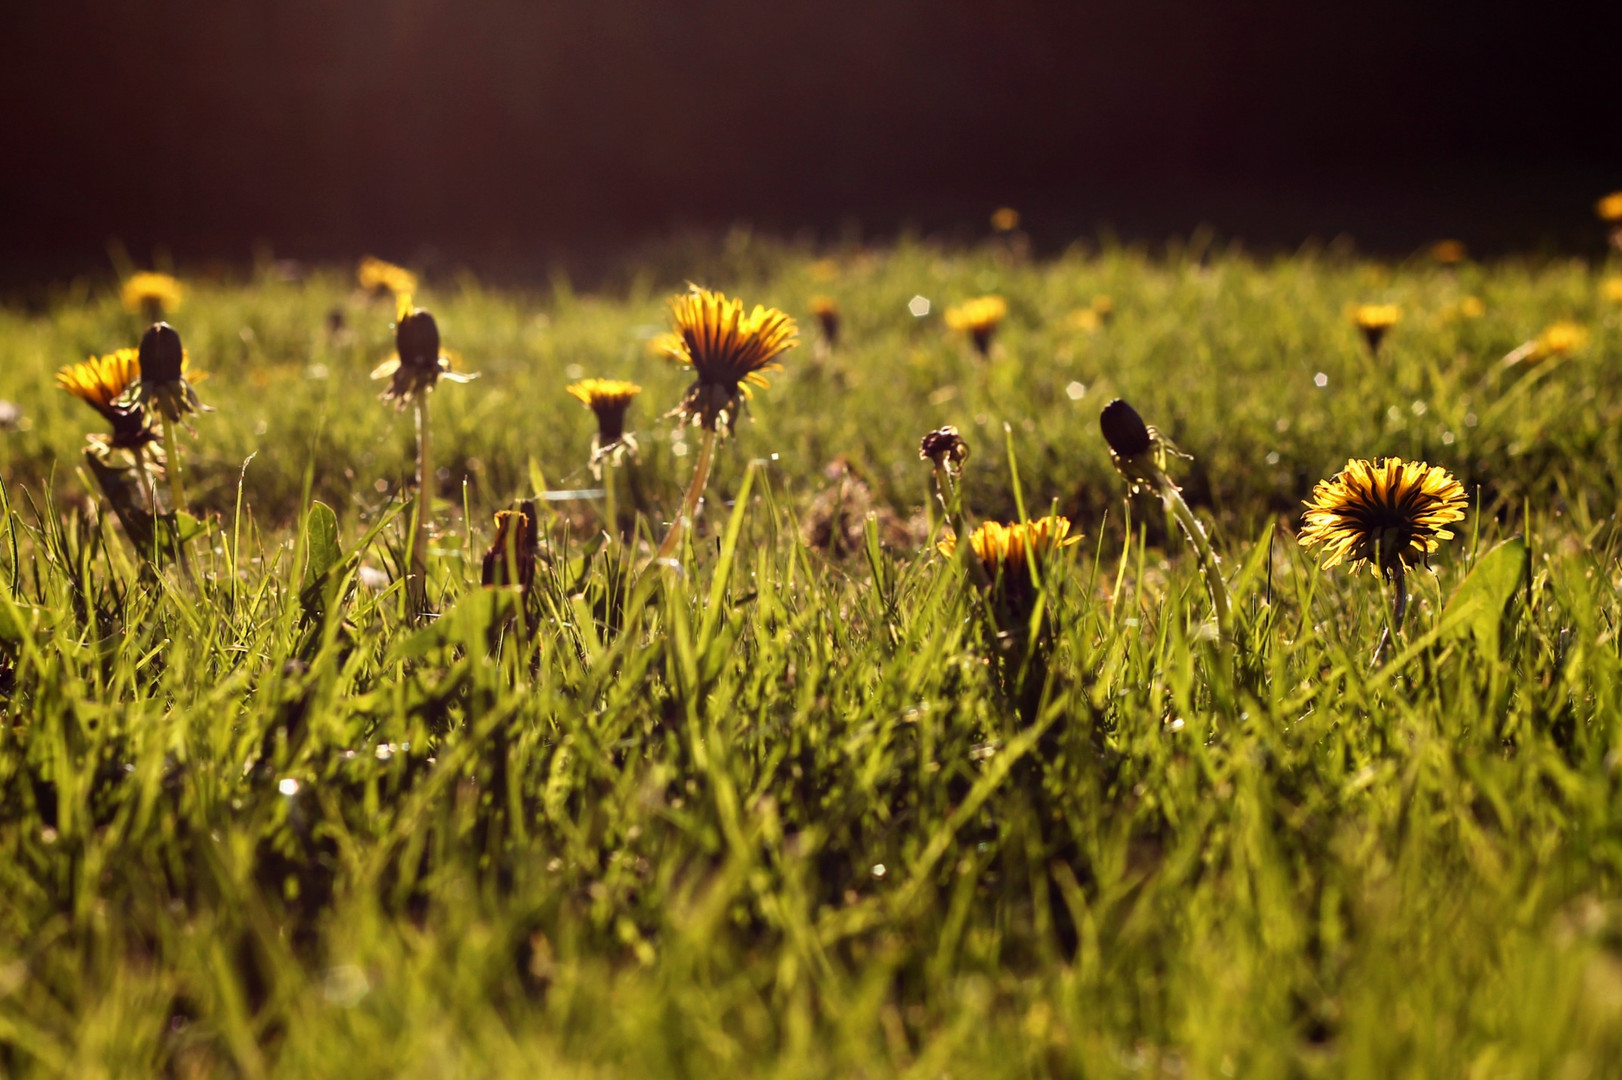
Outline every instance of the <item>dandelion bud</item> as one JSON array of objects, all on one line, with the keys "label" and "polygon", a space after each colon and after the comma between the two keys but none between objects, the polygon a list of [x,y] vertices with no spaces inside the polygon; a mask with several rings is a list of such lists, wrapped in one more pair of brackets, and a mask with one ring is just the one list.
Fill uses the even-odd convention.
[{"label": "dandelion bud", "polygon": [[1105,406],[1100,415],[1100,425],[1106,441],[1116,456],[1121,459],[1131,459],[1147,452],[1151,446],[1151,435],[1149,429],[1135,409],[1122,399],[1114,399]]},{"label": "dandelion bud", "polygon": [[537,522],[534,502],[525,500],[517,511],[502,511],[495,514],[496,535],[482,562],[482,584],[486,586],[520,585],[527,589],[533,584],[537,549]]},{"label": "dandelion bud", "polygon": [[948,425],[925,435],[920,442],[920,459],[930,460],[936,468],[943,468],[952,473],[959,472],[962,462],[969,454],[969,445],[963,440],[955,426]]},{"label": "dandelion bud", "polygon": [[437,367],[440,353],[440,337],[436,321],[426,309],[416,309],[406,314],[399,319],[396,329],[396,347],[401,363],[407,365]]},{"label": "dandelion bud", "polygon": [[138,357],[140,376],[144,384],[150,386],[177,383],[182,379],[184,353],[180,337],[173,327],[163,322],[158,322],[149,327],[143,335],[139,345]]}]

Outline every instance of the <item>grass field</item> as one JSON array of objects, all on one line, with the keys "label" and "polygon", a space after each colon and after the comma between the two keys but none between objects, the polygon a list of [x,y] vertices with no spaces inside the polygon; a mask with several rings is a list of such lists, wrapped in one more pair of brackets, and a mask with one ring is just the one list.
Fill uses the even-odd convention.
[{"label": "grass field", "polygon": [[[431,395],[439,496],[431,521],[427,622],[407,617],[401,580],[414,448],[411,414],[382,405],[368,373],[392,351],[392,303],[358,293],[348,270],[213,283],[192,277],[175,323],[212,407],[179,442],[192,509],[213,526],[189,545],[189,568],[150,568],[109,514],[81,452],[102,419],[51,383],[57,367],[136,342],[145,323],[121,308],[114,282],[64,286],[46,309],[0,309],[0,392],[21,414],[0,436],[0,1074],[96,1076],[1527,1076],[1622,1076],[1622,666],[1616,509],[1622,488],[1622,268],[1562,260],[1379,263],[1328,248],[1265,261],[1223,248],[1092,249],[1034,262],[1006,243],[961,252],[919,243],[814,253],[738,234],[716,247],[664,248],[600,291],[493,289],[467,277],[429,279],[418,292],[470,382]],[[689,380],[648,346],[688,278],[797,316],[803,338],[726,444],[679,571],[646,565],[687,484],[698,436],[665,418]],[[1404,634],[1373,664],[1389,594],[1369,572],[1322,571],[1295,541],[1303,498],[1351,457],[1417,457],[1452,471],[1471,496],[1468,517],[1412,583]],[[959,558],[936,552],[939,510],[919,437],[949,423],[968,440],[963,505],[976,522],[1060,511],[1084,537],[1043,567],[1039,658],[1016,671],[1007,631]],[[583,375],[634,379],[640,461],[613,473],[628,539],[604,541],[602,501],[587,494],[541,500],[545,563],[531,595],[479,586],[493,515],[517,499],[591,489],[592,415],[563,390]],[[1121,395],[1192,457],[1171,467],[1222,557],[1239,633],[1219,641],[1198,563],[1156,500],[1128,497],[1099,432],[1099,409]],[[942,323],[946,307],[991,292],[1009,303],[988,360]],[[1576,349],[1505,365],[1504,356],[1563,319],[1586,330]],[[1402,318],[1372,357],[1347,309],[1394,302]],[[840,305],[841,343],[823,348],[809,306],[822,293]]]}]

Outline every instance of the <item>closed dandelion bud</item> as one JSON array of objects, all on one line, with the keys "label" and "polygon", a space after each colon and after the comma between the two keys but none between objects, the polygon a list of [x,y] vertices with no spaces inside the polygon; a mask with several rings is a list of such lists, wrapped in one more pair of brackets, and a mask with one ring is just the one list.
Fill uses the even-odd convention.
[{"label": "closed dandelion bud", "polygon": [[955,426],[949,425],[926,434],[921,440],[919,458],[931,461],[934,466],[955,475],[961,470],[961,463],[969,456],[970,448]]},{"label": "closed dandelion bud", "polygon": [[482,584],[486,586],[520,585],[527,589],[533,584],[537,551],[537,526],[534,503],[526,500],[517,511],[502,511],[495,514],[496,535],[482,562]]},{"label": "closed dandelion bud", "polygon": [[180,336],[168,323],[158,322],[149,327],[142,336],[138,350],[140,378],[147,386],[160,386],[179,382],[182,377],[184,354]]},{"label": "closed dandelion bud", "polygon": [[426,367],[438,367],[440,351],[440,336],[435,319],[428,310],[416,309],[401,317],[396,328],[396,343],[398,356],[402,364]]},{"label": "closed dandelion bud", "polygon": [[1100,425],[1104,436],[1113,453],[1120,459],[1129,459],[1137,457],[1150,450],[1152,440],[1149,429],[1135,409],[1122,399],[1114,399],[1105,406],[1100,415]]}]

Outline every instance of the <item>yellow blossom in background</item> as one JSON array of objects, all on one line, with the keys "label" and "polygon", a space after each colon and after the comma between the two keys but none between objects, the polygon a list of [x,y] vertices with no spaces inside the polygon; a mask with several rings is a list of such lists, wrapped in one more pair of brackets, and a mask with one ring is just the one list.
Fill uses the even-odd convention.
[{"label": "yellow blossom in background", "polygon": [[970,300],[960,305],[948,307],[944,316],[947,326],[954,331],[968,334],[979,352],[985,356],[989,351],[993,335],[1007,314],[1007,303],[1001,296],[989,295]]},{"label": "yellow blossom in background", "polygon": [[742,398],[749,395],[748,384],[764,387],[770,385],[761,372],[781,369],[775,358],[799,343],[796,322],[782,311],[757,304],[747,315],[742,302],[693,284],[688,292],[670,300],[676,338],[670,356],[694,369],[696,379],[674,414],[712,431],[725,432],[731,428]]},{"label": "yellow blossom in background", "polygon": [[593,412],[598,422],[598,431],[594,438],[591,464],[600,476],[600,463],[606,458],[612,458],[616,463],[623,452],[635,453],[637,448],[634,438],[625,431],[625,416],[633,400],[642,390],[641,386],[627,381],[614,379],[588,378],[568,386],[565,390]]},{"label": "yellow blossom in background", "polygon": [[834,260],[825,258],[813,261],[808,268],[809,274],[813,281],[826,283],[836,280],[839,275],[839,266]]},{"label": "yellow blossom in background", "polygon": [[1325,546],[1324,570],[1345,561],[1353,568],[1366,561],[1376,576],[1390,576],[1423,560],[1454,534],[1447,527],[1463,519],[1468,500],[1462,485],[1447,470],[1421,462],[1406,462],[1399,457],[1380,460],[1351,459],[1339,474],[1316,485],[1306,506],[1299,540],[1303,547]]},{"label": "yellow blossom in background", "polygon": [[[357,280],[362,289],[376,293],[388,292],[398,300],[403,297],[408,299],[417,292],[418,282],[416,275],[402,267],[372,256],[361,258],[357,268]],[[397,313],[401,318],[411,310],[407,307]]]},{"label": "yellow blossom in background", "polygon": [[838,302],[831,296],[819,295],[811,298],[809,305],[813,315],[817,320],[825,341],[829,347],[837,345],[841,321]]},{"label": "yellow blossom in background", "polygon": [[1401,309],[1395,304],[1363,304],[1355,307],[1352,312],[1352,321],[1362,333],[1371,351],[1377,354],[1384,336],[1401,320]]},{"label": "yellow blossom in background", "polygon": [[1020,221],[1020,214],[1014,209],[1006,206],[996,209],[989,218],[993,229],[999,232],[1010,232],[1018,228]]},{"label": "yellow blossom in background", "polygon": [[1613,277],[1606,280],[1602,286],[1602,294],[1606,300],[1615,303],[1622,303],[1622,277]]},{"label": "yellow blossom in background", "polygon": [[1482,300],[1478,296],[1470,295],[1461,300],[1458,307],[1459,315],[1468,319],[1478,319],[1485,315],[1486,309]]},{"label": "yellow blossom in background", "polygon": [[1622,224],[1622,191],[1617,191],[1609,194],[1597,201],[1595,208],[1597,216],[1603,221],[1613,224]]},{"label": "yellow blossom in background", "polygon": [[1068,317],[1068,323],[1071,328],[1085,333],[1096,333],[1101,327],[1103,321],[1097,311],[1091,307],[1074,309]]},{"label": "yellow blossom in background", "polygon": [[1445,265],[1454,265],[1465,261],[1468,256],[1467,249],[1463,242],[1455,239],[1444,239],[1433,244],[1430,250],[1430,256],[1435,262]]},{"label": "yellow blossom in background", "polygon": [[1563,320],[1550,325],[1543,330],[1534,341],[1532,353],[1527,359],[1535,361],[1555,357],[1564,357],[1581,350],[1586,344],[1589,336],[1586,328],[1573,322]]},{"label": "yellow blossom in background", "polygon": [[184,291],[179,281],[170,275],[154,272],[138,272],[126,279],[121,286],[121,299],[124,309],[131,314],[142,314],[156,322],[165,315],[178,309],[183,301]]}]

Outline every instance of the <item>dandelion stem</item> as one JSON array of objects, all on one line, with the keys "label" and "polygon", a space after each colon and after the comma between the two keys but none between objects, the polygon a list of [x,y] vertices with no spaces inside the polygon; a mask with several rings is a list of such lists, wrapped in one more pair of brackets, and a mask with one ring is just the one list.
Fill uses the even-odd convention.
[{"label": "dandelion stem", "polygon": [[707,428],[700,446],[692,480],[680,510],[655,556],[656,562],[674,558],[677,552],[684,532],[695,514],[707,483],[718,433],[715,428]]},{"label": "dandelion stem", "polygon": [[1405,617],[1408,600],[1405,571],[1401,562],[1397,561],[1389,574],[1393,589],[1391,620],[1388,626],[1383,629],[1373,657],[1373,663],[1377,668],[1381,663],[1385,647],[1401,629]]},{"label": "dandelion stem", "polygon": [[1235,642],[1230,602],[1217,557],[1204,530],[1174,484],[1162,473],[1161,494],[1166,507],[1174,515],[1197,554],[1213,607],[1222,639],[1230,645]]},{"label": "dandelion stem", "polygon": [[606,527],[611,540],[619,536],[617,512],[616,485],[618,467],[610,462],[603,472],[603,485],[605,492],[604,498],[605,502],[604,512],[606,520]]},{"label": "dandelion stem", "polygon": [[[180,464],[180,457],[178,441],[175,437],[175,423],[166,410],[158,409],[162,418],[163,440],[167,453],[167,470],[169,481],[171,500],[171,513],[178,515],[186,510],[186,503]],[[156,517],[159,509],[154,497],[153,512]]]},{"label": "dandelion stem", "polygon": [[431,511],[433,475],[430,429],[427,394],[417,394],[415,401],[415,414],[418,440],[417,447],[417,487],[410,543],[408,597],[413,617],[426,611],[427,522]]}]

